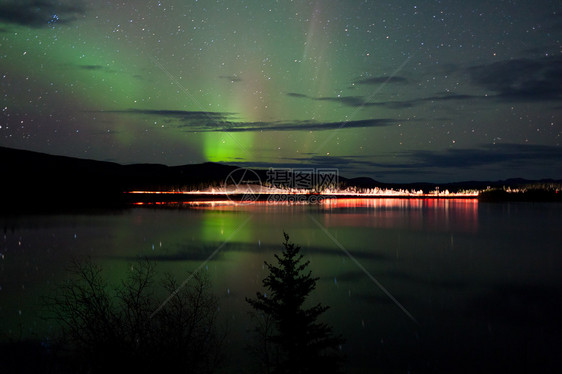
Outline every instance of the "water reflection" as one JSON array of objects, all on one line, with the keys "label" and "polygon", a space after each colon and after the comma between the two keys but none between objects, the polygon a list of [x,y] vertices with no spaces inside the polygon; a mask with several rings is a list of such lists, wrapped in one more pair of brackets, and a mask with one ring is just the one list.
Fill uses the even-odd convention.
[{"label": "water reflection", "polygon": [[[439,371],[468,366],[475,371],[495,365],[495,369],[516,369],[525,362],[539,368],[552,365],[561,341],[553,329],[560,326],[562,278],[560,271],[562,240],[558,231],[562,224],[562,210],[557,204],[480,204],[474,199],[337,199],[312,205],[220,202],[133,208],[120,213],[0,217],[0,226],[5,228],[0,240],[0,317],[3,336],[42,336],[51,332],[43,324],[40,306],[41,298],[55,282],[65,278],[64,268],[70,258],[90,256],[105,268],[111,280],[118,281],[138,256],[150,257],[161,270],[170,271],[180,277],[201,266],[208,273],[221,300],[221,312],[232,328],[232,355],[242,355],[249,325],[244,297],[254,295],[266,273],[262,265],[280,248],[283,230],[287,231],[311,261],[311,269],[320,279],[314,300],[331,306],[326,318],[348,341],[344,348],[350,359],[348,370],[360,372],[372,367],[399,370]],[[420,325],[413,324],[318,225],[315,220],[412,313]]]},{"label": "water reflection", "polygon": [[343,226],[347,225],[356,227],[365,226],[388,228],[407,227],[411,229],[431,231],[455,231],[474,232],[478,231],[478,199],[339,199],[339,200],[326,200],[323,205],[330,213],[327,225],[332,226]]}]

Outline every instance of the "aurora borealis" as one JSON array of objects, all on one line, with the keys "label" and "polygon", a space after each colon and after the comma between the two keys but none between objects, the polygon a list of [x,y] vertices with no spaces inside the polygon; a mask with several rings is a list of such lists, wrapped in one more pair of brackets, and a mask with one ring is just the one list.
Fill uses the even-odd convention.
[{"label": "aurora borealis", "polygon": [[374,1],[204,0],[96,1],[0,0],[0,146],[123,163],[159,163],[177,165],[210,161],[235,165],[261,167],[338,167],[343,176],[368,176],[386,182],[445,181],[514,178],[559,178],[562,174],[562,4],[557,1]]}]

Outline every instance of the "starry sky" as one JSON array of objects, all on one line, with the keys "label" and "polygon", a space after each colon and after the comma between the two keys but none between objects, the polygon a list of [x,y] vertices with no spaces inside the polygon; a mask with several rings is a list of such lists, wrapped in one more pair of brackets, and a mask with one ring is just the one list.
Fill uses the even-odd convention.
[{"label": "starry sky", "polygon": [[130,0],[126,1],[48,0],[0,0],[0,146],[128,164],[145,162],[178,165],[211,161],[246,167],[339,168],[342,177],[368,176],[383,182],[494,180],[516,177],[562,179],[562,2],[541,0],[429,0],[425,1],[323,0]]}]

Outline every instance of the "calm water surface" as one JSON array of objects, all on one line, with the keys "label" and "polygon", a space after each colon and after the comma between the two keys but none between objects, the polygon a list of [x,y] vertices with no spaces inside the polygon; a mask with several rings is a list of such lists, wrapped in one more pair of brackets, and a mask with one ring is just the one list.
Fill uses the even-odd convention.
[{"label": "calm water surface", "polygon": [[117,281],[125,275],[133,262],[140,256],[155,259],[159,270],[174,272],[180,278],[199,268],[209,274],[221,304],[221,315],[229,327],[229,351],[233,367],[249,366],[252,359],[243,353],[252,325],[244,298],[254,296],[267,272],[263,266],[281,247],[283,230],[300,246],[311,263],[311,270],[320,280],[311,301],[331,306],[324,319],[348,340],[342,348],[347,356],[346,372],[396,371],[401,372],[460,372],[555,371],[560,368],[562,297],[562,206],[558,204],[523,203],[486,204],[471,200],[346,199],[315,205],[215,204],[176,208],[140,208],[95,214],[33,215],[0,218],[0,333],[2,338],[45,338],[54,334],[41,309],[43,297],[66,276],[65,269],[71,259],[89,257],[101,264],[112,281]]}]

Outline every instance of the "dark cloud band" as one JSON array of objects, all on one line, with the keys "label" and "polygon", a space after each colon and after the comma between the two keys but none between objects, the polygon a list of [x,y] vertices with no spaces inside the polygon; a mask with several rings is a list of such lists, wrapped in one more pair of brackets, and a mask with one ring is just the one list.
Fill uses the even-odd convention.
[{"label": "dark cloud band", "polygon": [[520,59],[496,62],[491,64],[472,67],[468,69],[472,83],[494,92],[497,98],[503,101],[543,101],[560,100],[562,97],[562,57],[559,56],[555,57],[547,57],[536,59]]},{"label": "dark cloud band", "polygon": [[279,121],[273,122],[252,122],[236,121],[236,113],[230,113],[195,111],[165,110],[151,110],[129,109],[130,110],[112,111],[101,111],[98,113],[156,116],[168,121],[177,127],[188,131],[201,132],[252,132],[275,131],[319,131],[334,130],[352,128],[369,128],[390,126],[399,122],[398,120],[390,119],[368,119],[351,121],[331,122],[299,121],[295,121],[283,122]]},{"label": "dark cloud band", "polygon": [[70,1],[40,0],[9,0],[0,2],[0,22],[3,22],[36,28],[51,27],[55,24],[63,24],[72,22],[81,14],[86,11],[82,0]]}]

